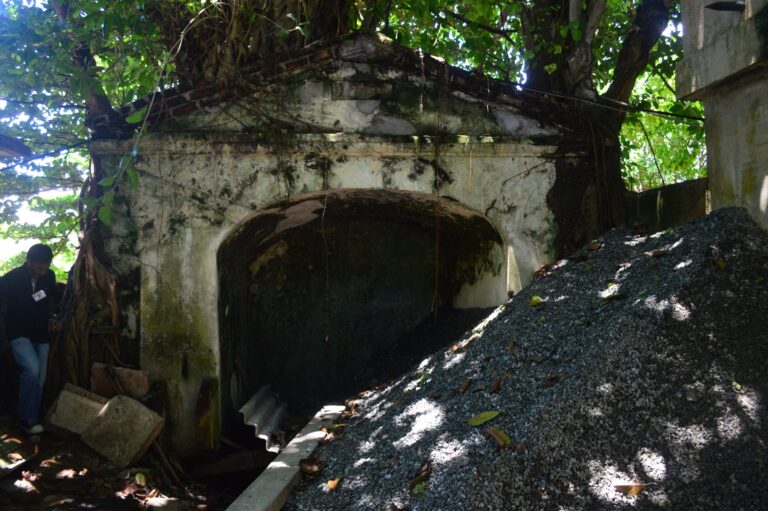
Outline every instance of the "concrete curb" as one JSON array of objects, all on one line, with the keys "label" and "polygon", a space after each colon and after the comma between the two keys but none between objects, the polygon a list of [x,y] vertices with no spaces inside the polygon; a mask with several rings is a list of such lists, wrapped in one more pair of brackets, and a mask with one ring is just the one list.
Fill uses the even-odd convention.
[{"label": "concrete curb", "polygon": [[321,428],[329,426],[332,422],[338,418],[344,409],[342,405],[326,405],[318,411],[310,421],[267,467],[226,510],[229,511],[276,511],[280,510],[292,490],[300,480],[301,476],[299,461],[311,455],[325,435]]}]

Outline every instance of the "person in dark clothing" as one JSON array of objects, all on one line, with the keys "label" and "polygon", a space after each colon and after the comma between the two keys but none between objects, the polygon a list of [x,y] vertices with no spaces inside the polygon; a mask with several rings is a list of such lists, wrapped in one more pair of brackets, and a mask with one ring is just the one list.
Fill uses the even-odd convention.
[{"label": "person in dark clothing", "polygon": [[0,299],[4,300],[6,305],[5,326],[6,334],[12,354],[20,370],[19,381],[19,399],[16,412],[30,435],[41,433],[43,429],[39,422],[41,398],[47,370],[49,331],[60,330],[60,324],[53,314],[55,307],[55,276],[50,267],[53,255],[50,247],[37,243],[28,250],[25,264],[12,270],[0,278]]}]

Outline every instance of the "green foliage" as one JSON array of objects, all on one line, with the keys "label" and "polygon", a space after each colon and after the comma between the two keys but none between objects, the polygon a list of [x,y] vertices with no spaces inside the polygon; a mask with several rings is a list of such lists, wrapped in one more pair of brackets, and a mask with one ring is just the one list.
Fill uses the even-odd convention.
[{"label": "green foliage", "polygon": [[[196,77],[188,74],[218,61],[195,53],[207,47],[225,49],[233,44],[247,53],[244,36],[272,37],[279,41],[306,41],[313,29],[296,2],[275,2],[284,6],[284,19],[274,20],[247,1],[165,0],[71,0],[66,21],[60,20],[52,8],[53,0],[41,6],[19,0],[0,0],[0,118],[4,134],[23,140],[37,155],[52,154],[48,157],[3,169],[0,173],[0,238],[33,238],[52,242],[60,253],[72,253],[68,235],[77,229],[80,209],[93,210],[105,225],[114,221],[113,202],[118,185],[141,186],[133,155],[120,163],[115,173],[99,181],[100,198],[86,198],[78,205],[78,193],[88,173],[87,145],[80,145],[90,137],[83,120],[93,94],[102,94],[115,106],[121,106],[152,92]],[[538,69],[550,77],[555,89],[566,74],[568,55],[588,38],[583,20],[569,20],[567,3],[534,1],[360,0],[348,3],[349,29],[378,30],[399,43],[444,58],[448,63],[501,79],[523,82]],[[683,125],[649,115],[630,113],[621,132],[625,179],[632,188],[643,189],[660,184],[650,145],[654,149],[666,183],[697,176],[703,172],[703,134],[701,124]],[[700,115],[698,105],[677,102],[666,84],[674,83],[674,68],[681,55],[680,33],[673,31],[661,39],[650,55],[653,65],[637,83],[633,101],[648,108]],[[592,80],[598,93],[609,86],[624,37],[628,34],[638,1],[608,0],[592,45]],[[238,12],[248,32],[231,34],[232,24],[217,23],[215,17]],[[26,209],[43,213],[48,218],[39,225],[24,219]],[[207,29],[223,37],[220,45],[208,43]],[[128,122],[141,123],[145,111],[132,115]],[[678,12],[673,11],[673,23],[679,22]],[[258,22],[268,27],[259,33]],[[198,79],[215,79],[203,73]],[[235,58],[236,65],[249,64]],[[582,10],[592,3],[582,2]]]}]

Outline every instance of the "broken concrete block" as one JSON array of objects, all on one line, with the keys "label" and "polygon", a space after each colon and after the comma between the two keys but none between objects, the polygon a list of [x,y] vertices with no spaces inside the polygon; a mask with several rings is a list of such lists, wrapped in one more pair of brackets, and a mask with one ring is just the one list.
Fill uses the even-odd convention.
[{"label": "broken concrete block", "polygon": [[45,420],[46,430],[65,435],[80,435],[88,428],[108,402],[108,399],[79,387],[68,383],[61,392],[47,414]]},{"label": "broken concrete block", "polygon": [[147,371],[136,370],[122,367],[110,366],[100,363],[93,363],[91,370],[90,381],[91,391],[108,398],[121,394],[127,395],[136,399],[143,399],[148,393],[150,388],[149,375]]},{"label": "broken concrete block", "polygon": [[116,465],[122,467],[135,463],[141,458],[161,431],[164,423],[164,419],[134,399],[120,395],[112,398],[82,435],[83,442],[111,461]]}]

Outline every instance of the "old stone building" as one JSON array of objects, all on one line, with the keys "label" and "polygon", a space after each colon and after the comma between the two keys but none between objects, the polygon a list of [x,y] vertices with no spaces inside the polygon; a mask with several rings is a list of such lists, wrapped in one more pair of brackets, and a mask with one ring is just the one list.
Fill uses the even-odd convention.
[{"label": "old stone building", "polygon": [[[132,154],[139,177],[137,187],[122,186],[115,202],[118,214],[108,236],[108,250],[120,279],[127,355],[167,389],[168,423],[176,448],[185,453],[215,447],[221,432],[237,421],[237,410],[261,385],[270,384],[281,396],[323,399],[337,390],[354,371],[429,316],[443,309],[497,306],[532,279],[533,271],[596,234],[600,217],[599,198],[579,114],[573,107],[479,75],[447,66],[441,61],[369,36],[356,36],[243,72],[239,84],[164,92],[104,117],[89,120],[96,137],[91,149],[111,173],[121,173]],[[133,133],[145,120],[151,128],[140,138]]]}]

